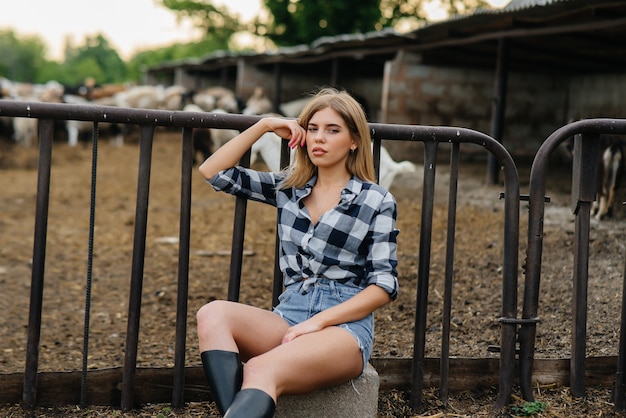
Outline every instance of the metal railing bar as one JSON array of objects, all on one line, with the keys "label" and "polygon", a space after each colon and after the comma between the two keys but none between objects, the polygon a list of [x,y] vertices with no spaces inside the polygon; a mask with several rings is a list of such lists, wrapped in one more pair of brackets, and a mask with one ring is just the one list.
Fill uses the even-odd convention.
[{"label": "metal railing bar", "polygon": [[447,404],[449,389],[449,363],[450,341],[451,312],[452,304],[452,287],[454,272],[454,259],[457,201],[459,161],[459,144],[457,143],[452,145],[450,159],[450,178],[448,204],[447,235],[446,240],[446,254],[444,288],[444,303],[442,315],[442,334],[441,351],[440,378],[439,399],[445,404]]},{"label": "metal railing bar", "polygon": [[152,150],[155,127],[154,125],[142,125],[140,135],[140,150],[137,189],[137,195],[131,276],[125,356],[121,400],[121,407],[124,412],[133,408],[133,393],[136,370],[142,293],[144,270],[147,223],[151,168]]},{"label": "metal railing bar", "polygon": [[93,256],[95,229],[96,199],[97,185],[98,140],[99,136],[98,122],[94,122],[92,132],[92,159],[91,182],[90,209],[88,246],[86,279],[85,292],[85,310],[84,319],[82,365],[81,382],[81,394],[80,403],[82,407],[88,406],[87,391],[88,393],[87,377],[89,350],[90,320],[91,316],[92,279],[93,275]]},{"label": "metal railing bar", "polygon": [[181,189],[180,208],[179,233],[177,307],[176,316],[176,334],[175,353],[173,377],[172,407],[177,408],[184,407],[185,360],[187,324],[189,281],[190,236],[191,214],[193,150],[192,128],[184,128],[182,135]]},{"label": "metal railing bar", "polygon": [[24,407],[28,409],[33,408],[36,403],[38,362],[39,358],[39,347],[41,332],[42,304],[43,296],[48,217],[52,155],[52,147],[54,127],[54,119],[44,119],[39,121],[38,133],[39,139],[39,165],[38,174],[33,254],[31,287],[26,358],[23,391],[23,399]]},{"label": "metal railing bar", "polygon": [[430,261],[432,237],[433,209],[434,204],[433,200],[435,191],[435,177],[438,142],[425,142],[424,155],[424,171],[421,220],[419,235],[419,251],[416,304],[412,379],[410,404],[413,409],[417,409],[421,405],[423,397],[425,342],[428,296],[428,292],[430,272]]},{"label": "metal railing bar", "polygon": [[[236,197],[233,225],[233,236],[231,253],[230,274],[228,290],[228,301],[239,301],[241,276],[243,263],[244,245],[245,232],[247,215],[247,199],[240,197]],[[251,153],[249,149],[240,160],[240,164],[245,167],[250,167]]]}]

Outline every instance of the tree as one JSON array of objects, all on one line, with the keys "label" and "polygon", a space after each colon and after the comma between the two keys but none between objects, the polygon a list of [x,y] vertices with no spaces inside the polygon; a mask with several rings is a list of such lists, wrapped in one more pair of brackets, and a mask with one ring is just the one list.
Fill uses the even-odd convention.
[{"label": "tree", "polygon": [[[229,40],[232,35],[244,28],[238,17],[230,14],[225,8],[221,8],[212,4],[211,0],[159,0],[162,5],[177,14],[178,19],[190,19],[196,27],[201,28],[205,34],[205,38],[210,39],[217,49],[227,49]],[[211,51],[205,51],[206,54]]]},{"label": "tree", "polygon": [[283,0],[265,0],[265,4],[274,18],[265,24],[258,22],[259,26],[264,28],[268,36],[278,45],[284,45],[307,44],[320,37],[359,32],[366,32],[382,29],[380,22],[381,15],[379,6],[380,0],[301,0],[297,1]]},{"label": "tree", "polygon": [[[307,44],[323,36],[331,36],[352,33],[362,33],[380,30],[387,27],[397,27],[401,24],[405,27],[413,29],[427,22],[427,16],[424,7],[434,0],[265,0],[265,4],[273,16],[273,20],[266,22],[257,21],[257,25],[278,45]],[[451,15],[470,12],[479,7],[488,7],[487,0],[440,0],[440,4]]]},{"label": "tree", "polygon": [[228,49],[230,38],[237,32],[244,31],[268,38],[277,45],[284,46],[310,43],[323,36],[331,36],[354,33],[362,33],[381,30],[387,27],[398,27],[401,23],[404,28],[414,29],[428,20],[424,7],[436,1],[450,14],[468,13],[478,7],[488,7],[487,0],[303,0],[263,0],[270,16],[261,16],[253,22],[242,22],[237,15],[231,15],[226,8],[215,6],[211,0],[159,0],[163,6],[175,12],[179,19],[189,19],[206,34],[205,38],[211,38],[219,49]]},{"label": "tree", "polygon": [[126,65],[115,49],[111,47],[107,39],[101,33],[93,36],[89,36],[85,38],[85,45],[74,48],[68,41],[65,48],[65,60],[63,66],[67,69],[71,69],[71,76],[74,80],[74,83],[81,82],[88,77],[93,77],[99,84],[111,83],[125,81],[127,77],[126,70]]},{"label": "tree", "polygon": [[11,30],[0,30],[0,75],[12,80],[27,82],[33,82],[37,81],[37,71],[44,66],[45,62],[44,58],[46,50],[44,42],[38,36],[19,37],[16,33]]},{"label": "tree", "polygon": [[221,44],[210,38],[206,38],[196,42],[186,43],[178,43],[155,49],[140,51],[133,56],[128,63],[127,68],[127,75],[129,79],[136,80],[140,80],[143,68],[158,65],[170,61],[176,61],[191,57],[199,57],[207,54],[208,52],[221,49]]}]

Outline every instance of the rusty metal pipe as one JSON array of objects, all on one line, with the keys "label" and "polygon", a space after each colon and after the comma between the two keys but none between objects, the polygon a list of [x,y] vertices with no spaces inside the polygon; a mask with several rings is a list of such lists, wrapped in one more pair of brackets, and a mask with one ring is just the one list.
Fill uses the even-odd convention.
[{"label": "rusty metal pipe", "polygon": [[147,224],[152,152],[154,125],[142,125],[140,136],[140,150],[135,221],[131,275],[131,283],[129,301],[127,331],[121,400],[121,408],[126,412],[134,407],[134,387],[139,337],[140,316],[142,295]]},{"label": "rusty metal pipe", "polygon": [[187,328],[189,277],[189,263],[190,241],[192,175],[193,157],[192,128],[184,128],[182,136],[181,190],[179,230],[178,275],[175,352],[173,376],[172,407],[181,409],[184,405],[185,359]]}]

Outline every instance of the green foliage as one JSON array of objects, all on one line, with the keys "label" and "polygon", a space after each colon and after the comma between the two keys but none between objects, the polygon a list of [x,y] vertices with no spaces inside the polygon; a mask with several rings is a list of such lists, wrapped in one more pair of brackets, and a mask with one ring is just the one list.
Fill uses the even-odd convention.
[{"label": "green foliage", "polygon": [[202,29],[206,38],[210,38],[216,45],[217,49],[227,49],[229,40],[232,35],[237,32],[244,29],[244,27],[237,16],[232,16],[223,8],[216,6],[209,0],[159,0],[160,4],[169,9],[177,15],[179,19],[190,19],[195,26]]},{"label": "green foliage", "polygon": [[[425,6],[430,0],[296,0],[265,0],[265,4],[273,16],[273,20],[266,22],[257,22],[257,33],[266,35],[278,45],[308,44],[321,37],[352,33],[362,33],[380,30],[387,27],[415,29],[426,22]],[[442,0],[442,5],[450,15],[469,13],[479,7],[489,7],[487,0]]]},{"label": "green foliage", "polygon": [[72,69],[73,75],[82,81],[87,77],[93,77],[100,84],[114,83],[126,80],[126,65],[115,50],[110,45],[107,39],[101,34],[86,38],[83,46],[75,48],[70,45],[66,45],[64,67]]},{"label": "green foliage", "polygon": [[44,58],[46,50],[45,45],[41,39],[35,36],[20,37],[11,30],[0,30],[0,71],[0,75],[16,81],[29,82],[34,82],[37,78],[37,69],[45,64]]},{"label": "green foliage", "polygon": [[517,416],[532,416],[536,414],[544,412],[547,407],[546,403],[539,401],[534,401],[532,402],[526,402],[521,405],[515,405],[511,407],[511,412]]},{"label": "green foliage", "polygon": [[127,75],[129,80],[140,80],[143,68],[154,66],[167,62],[177,61],[192,57],[201,57],[206,55],[213,51],[219,50],[221,45],[220,43],[211,38],[206,38],[197,42],[185,43],[177,43],[167,46],[155,49],[141,51],[135,54],[129,61],[127,65]]},{"label": "green foliage", "polygon": [[278,45],[286,45],[307,44],[323,36],[332,36],[342,34],[367,32],[381,29],[388,25],[381,24],[381,15],[379,6],[380,0],[301,0],[297,1],[283,0],[265,0],[265,4],[273,16],[273,21],[263,24],[259,21],[259,26],[264,28],[268,37]]},{"label": "green foliage", "polygon": [[0,31],[0,54],[3,58],[0,62],[0,76],[16,81],[40,83],[44,83],[50,80],[55,80],[65,84],[74,85],[81,84],[88,77],[93,77],[98,83],[102,84],[126,81],[127,77],[126,63],[122,60],[103,35],[99,34],[85,39],[85,44],[77,47],[66,45],[64,61],[60,63],[46,59],[46,48],[44,42],[38,37],[20,37],[12,31]]}]

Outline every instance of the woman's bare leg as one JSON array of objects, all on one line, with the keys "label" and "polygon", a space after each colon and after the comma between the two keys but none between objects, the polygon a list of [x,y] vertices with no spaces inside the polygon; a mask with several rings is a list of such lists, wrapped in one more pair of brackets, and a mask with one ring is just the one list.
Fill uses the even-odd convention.
[{"label": "woman's bare leg", "polygon": [[288,324],[276,314],[266,310],[239,303],[226,301],[213,301],[203,306],[197,313],[197,326],[200,352],[211,350],[219,350],[239,352],[243,361],[270,350],[280,344],[283,336],[288,328]]},{"label": "woman's bare leg", "polygon": [[244,377],[242,388],[255,388],[260,389],[267,393],[275,400],[282,394],[290,394],[305,393],[324,387],[342,383],[356,377],[361,373],[363,366],[362,355],[355,338],[347,331],[338,327],[329,327],[314,333],[302,335],[287,343],[279,345],[271,350],[250,359],[244,369]]},{"label": "woman's bare leg", "polygon": [[287,323],[276,314],[266,310],[234,302],[214,301],[202,307],[197,313],[199,344],[200,352],[211,350],[219,350],[239,352],[245,364],[242,388],[255,388],[264,391],[276,401],[280,395],[286,394],[310,392],[319,388],[342,383],[358,376],[363,368],[362,355],[355,338],[347,331],[338,327],[329,327],[317,332],[303,335],[282,345],[282,339],[289,327]]}]

